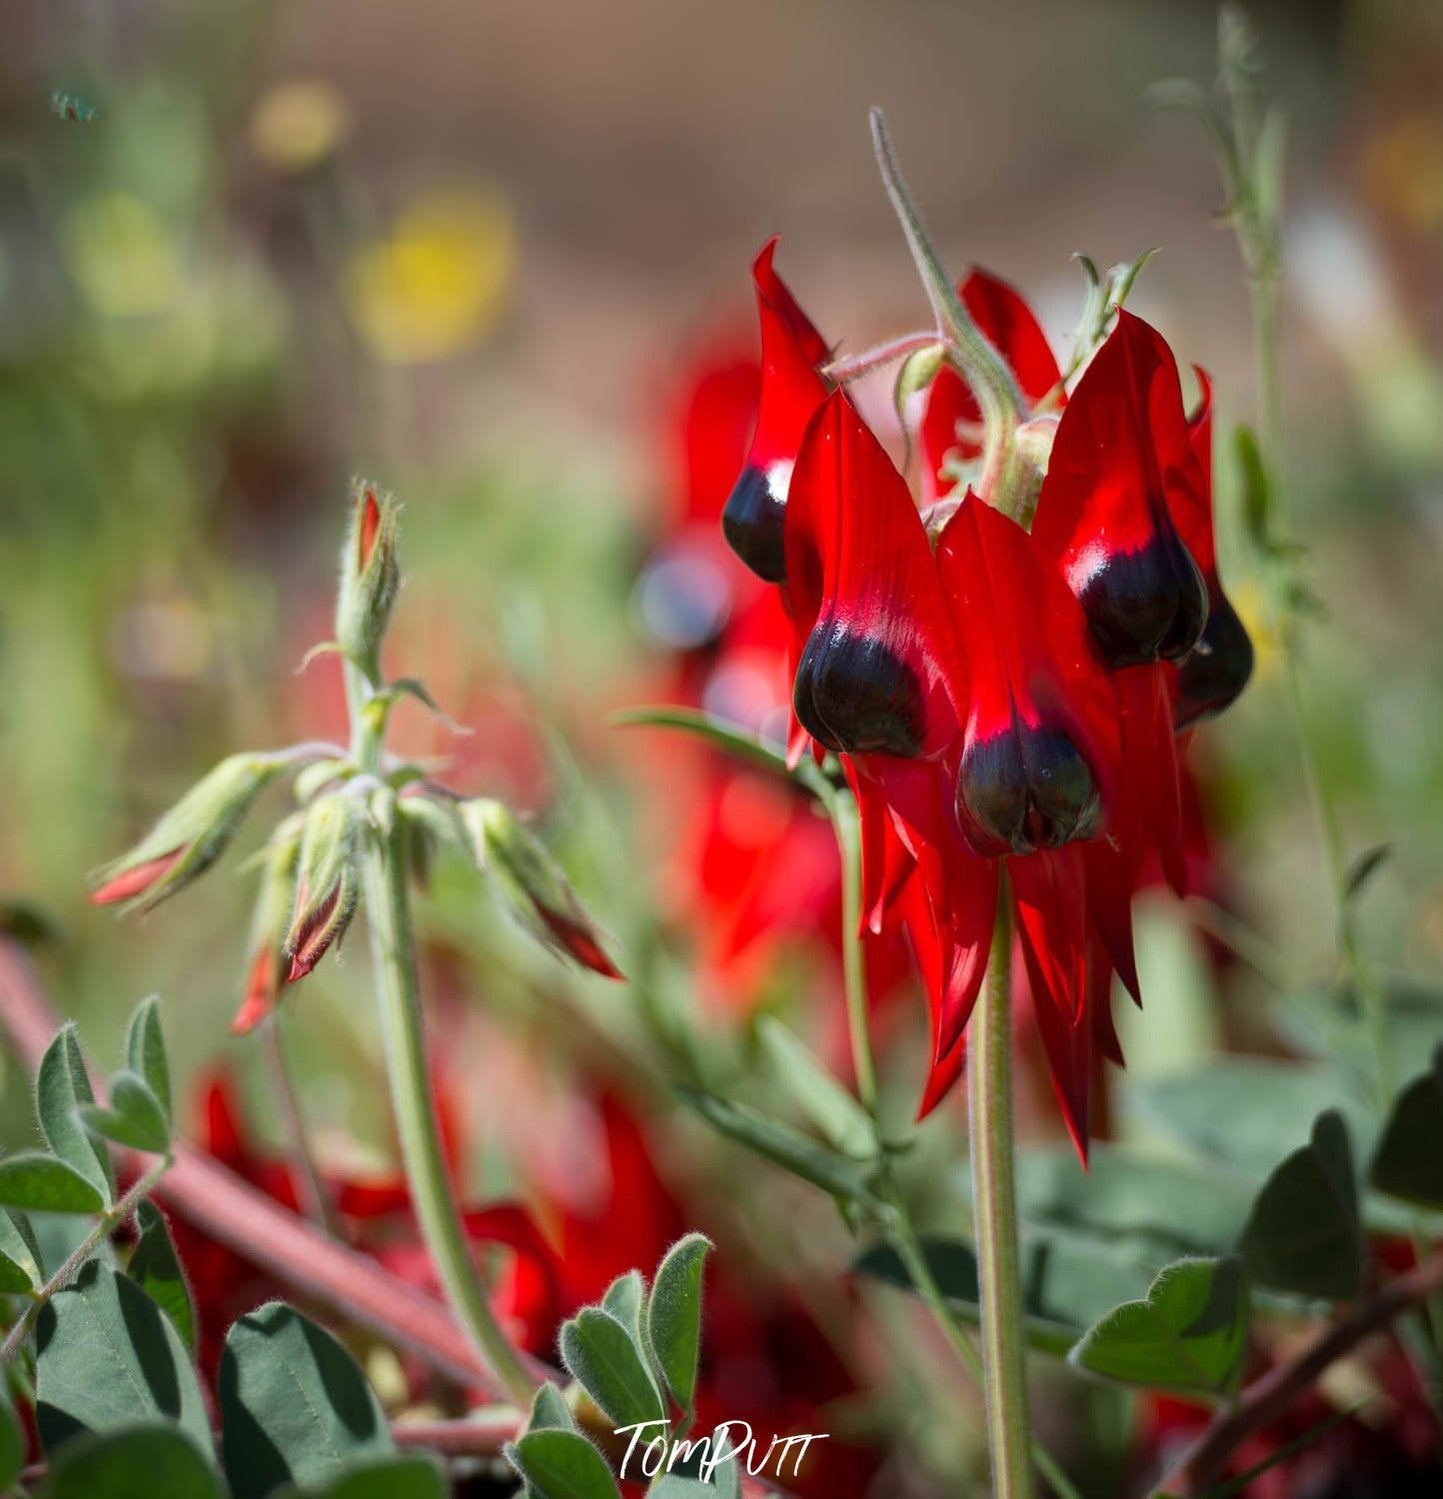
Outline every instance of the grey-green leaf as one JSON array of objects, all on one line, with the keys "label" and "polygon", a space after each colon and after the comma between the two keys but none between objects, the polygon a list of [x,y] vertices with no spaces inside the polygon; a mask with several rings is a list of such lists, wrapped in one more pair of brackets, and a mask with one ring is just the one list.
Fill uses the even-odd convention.
[{"label": "grey-green leaf", "polygon": [[539,1499],[618,1499],[619,1491],[610,1471],[600,1453],[583,1437],[572,1431],[550,1429],[529,1432],[505,1448],[505,1455]]},{"label": "grey-green leaf", "polygon": [[567,1369],[617,1427],[663,1419],[665,1414],[659,1393],[632,1333],[610,1314],[597,1307],[587,1307],[562,1326],[559,1349]]},{"label": "grey-green leaf", "polygon": [[642,1320],[646,1289],[644,1280],[639,1270],[632,1269],[614,1280],[605,1293],[600,1304],[640,1342],[643,1335],[643,1325]]},{"label": "grey-green leaf", "polygon": [[134,1499],[138,1495],[154,1495],[169,1499],[225,1499],[225,1491],[216,1471],[188,1433],[170,1424],[150,1423],[75,1439],[57,1454],[43,1499]]},{"label": "grey-green leaf", "polygon": [[1349,1300],[1360,1292],[1364,1272],[1366,1251],[1346,1125],[1337,1111],[1327,1110],[1315,1122],[1310,1143],[1289,1155],[1274,1171],[1258,1195],[1238,1246],[1254,1279],[1261,1285],[1309,1296]]},{"label": "grey-green leaf", "polygon": [[160,1022],[158,1001],[155,996],[149,996],[138,1005],[129,1024],[126,1040],[127,1064],[130,1070],[144,1081],[160,1105],[168,1123],[172,1118],[172,1099],[167,1056]]},{"label": "grey-green leaf", "polygon": [[36,1152],[25,1152],[0,1159],[0,1205],[28,1210],[67,1213],[99,1213],[105,1209],[108,1200],[91,1178],[83,1175],[66,1161]]},{"label": "grey-green leaf", "polygon": [[647,1337],[654,1357],[673,1395],[684,1409],[690,1409],[695,1396],[702,1318],[702,1278],[706,1257],[712,1246],[705,1236],[692,1232],[672,1246],[656,1271],[647,1309]]},{"label": "grey-green leaf", "polygon": [[1153,1388],[1220,1396],[1234,1392],[1240,1380],[1247,1341],[1248,1299],[1243,1262],[1235,1257],[1180,1260],[1164,1268],[1149,1287],[1145,1298],[1119,1305],[1089,1329],[1068,1357],[1075,1366],[1116,1381]]},{"label": "grey-green leaf", "polygon": [[879,1207],[864,1172],[852,1161],[789,1126],[765,1116],[747,1106],[697,1089],[678,1087],[677,1096],[719,1132],[840,1199]]},{"label": "grey-green leaf", "polygon": [[1443,1151],[1438,1146],[1443,1137],[1443,1046],[1435,1052],[1431,1069],[1410,1082],[1396,1098],[1371,1166],[1371,1181],[1378,1190],[1398,1199],[1434,1209],[1443,1209]]},{"label": "grey-green leaf", "polygon": [[39,1286],[45,1278],[44,1258],[32,1226],[22,1213],[0,1208],[0,1252],[13,1264],[21,1268],[27,1276],[31,1286]]},{"label": "grey-green leaf", "polygon": [[109,1109],[93,1104],[80,1104],[77,1109],[86,1127],[95,1134],[130,1148],[154,1154],[165,1154],[170,1148],[169,1122],[165,1111],[147,1084],[137,1074],[122,1069],[111,1079],[111,1103]]},{"label": "grey-green leaf", "polygon": [[449,1492],[442,1470],[435,1459],[426,1454],[412,1453],[383,1456],[351,1462],[334,1480],[320,1487],[309,1486],[304,1489],[288,1486],[276,1492],[274,1499],[347,1499],[446,1499]]},{"label": "grey-green leaf", "polygon": [[218,1392],[223,1424],[222,1450],[226,1471],[235,1499],[261,1499],[287,1481],[308,1487],[332,1482],[357,1458],[391,1454],[394,1447],[382,1409],[351,1354],[328,1332],[285,1303],[272,1302],[241,1318],[228,1333],[222,1357]]},{"label": "grey-green leaf", "polygon": [[534,1396],[526,1430],[554,1429],[572,1430],[576,1429],[573,1415],[560,1389],[552,1381],[547,1381],[538,1388]]},{"label": "grey-green leaf", "polygon": [[81,1431],[109,1432],[153,1419],[176,1422],[204,1453],[211,1450],[211,1435],[205,1402],[185,1348],[171,1323],[137,1284],[94,1259],[86,1263],[71,1286],[57,1294],[40,1312],[36,1327],[37,1366],[36,1414],[41,1440],[49,1454]]},{"label": "grey-green leaf", "polygon": [[868,1158],[875,1152],[872,1121],[853,1095],[825,1070],[798,1036],[774,1017],[764,1017],[757,1023],[757,1033],[774,1076],[812,1125],[818,1129],[832,1146],[849,1157]]},{"label": "grey-green leaf", "polygon": [[90,1135],[76,1113],[79,1106],[93,1104],[94,1100],[73,1023],[66,1023],[43,1055],[37,1074],[37,1112],[42,1132],[53,1153],[94,1184],[107,1206],[113,1198],[114,1178],[107,1148]]},{"label": "grey-green leaf", "polygon": [[187,1347],[193,1351],[195,1346],[195,1319],[190,1293],[164,1217],[153,1203],[143,1200],[136,1213],[141,1232],[127,1267],[127,1274],[141,1286],[171,1320]]}]

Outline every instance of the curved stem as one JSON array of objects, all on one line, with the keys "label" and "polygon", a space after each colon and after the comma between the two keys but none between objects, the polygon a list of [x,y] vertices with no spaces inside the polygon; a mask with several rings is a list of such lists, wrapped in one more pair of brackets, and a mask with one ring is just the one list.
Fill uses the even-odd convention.
[{"label": "curved stem", "polygon": [[536,1384],[496,1319],[474,1263],[447,1176],[427,1064],[399,821],[393,819],[389,833],[374,833],[364,854],[366,895],[391,1092],[409,1189],[426,1244],[451,1304],[485,1364],[508,1393],[525,1407]]},{"label": "curved stem", "polygon": [[1015,1193],[1011,1068],[1010,971],[1011,949],[1010,893],[1004,873],[988,969],[978,1013],[972,1020],[968,1069],[971,1148],[981,1308],[984,1390],[995,1499],[1030,1499],[1033,1489],[1029,1447],[1029,1418]]},{"label": "curved stem", "polygon": [[820,370],[824,376],[839,383],[844,383],[858,378],[876,369],[924,349],[937,347],[938,339],[935,331],[927,331],[897,337],[849,356],[839,356]]},{"label": "curved stem", "polygon": [[299,1200],[305,1216],[320,1229],[333,1237],[341,1237],[331,1198],[315,1161],[309,1133],[280,1030],[280,1012],[274,1012],[260,1027],[259,1039],[271,1085],[272,1098],[280,1113],[292,1170],[297,1182]]},{"label": "curved stem", "polygon": [[78,1247],[33,1295],[32,1299],[0,1345],[0,1369],[7,1365],[25,1343],[43,1307],[70,1282],[108,1235],[125,1222],[156,1185],[170,1164],[169,1156],[157,1161],[102,1215]]}]

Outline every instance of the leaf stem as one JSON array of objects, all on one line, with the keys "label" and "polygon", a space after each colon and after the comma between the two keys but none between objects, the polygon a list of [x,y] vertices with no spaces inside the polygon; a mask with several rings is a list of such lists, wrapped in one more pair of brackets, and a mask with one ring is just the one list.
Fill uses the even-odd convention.
[{"label": "leaf stem", "polygon": [[968,1073],[971,1149],[978,1259],[985,1401],[994,1499],[1029,1499],[1033,1492],[1029,1445],[1030,1430],[1015,1193],[1011,1064],[1011,941],[1010,894],[1004,873],[987,974],[977,1016],[973,1017]]},{"label": "leaf stem", "polygon": [[69,1283],[108,1235],[125,1222],[151,1191],[169,1166],[171,1158],[163,1157],[152,1164],[118,1200],[98,1218],[90,1233],[47,1281],[32,1294],[33,1298],[0,1345],[0,1367],[8,1365],[26,1341],[41,1310]]},{"label": "leaf stem", "polygon": [[311,1148],[309,1134],[280,1030],[280,1014],[277,1010],[262,1024],[259,1039],[270,1079],[272,1095],[281,1115],[292,1169],[297,1180],[298,1196],[306,1216],[318,1227],[333,1237],[340,1237],[330,1195],[322,1179]]},{"label": "leaf stem", "polygon": [[409,1189],[426,1244],[448,1298],[482,1360],[504,1389],[524,1407],[536,1384],[497,1321],[474,1263],[448,1179],[432,1095],[416,971],[400,824],[394,817],[388,831],[374,831],[363,854],[366,898],[391,1093]]}]

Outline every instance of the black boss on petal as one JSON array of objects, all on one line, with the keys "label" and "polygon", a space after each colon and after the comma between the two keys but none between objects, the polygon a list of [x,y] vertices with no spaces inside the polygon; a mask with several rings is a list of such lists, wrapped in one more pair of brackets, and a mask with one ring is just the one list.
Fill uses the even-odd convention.
[{"label": "black boss on petal", "polygon": [[1014,722],[1010,729],[972,745],[963,756],[957,782],[956,800],[958,819],[983,854],[1030,854],[1040,848],[1056,848],[1071,840],[1091,837],[1100,827],[1102,809],[1101,796],[1088,763],[1070,737],[1060,730]]},{"label": "black boss on petal", "polygon": [[742,470],[723,510],[722,525],[724,535],[731,548],[752,571],[767,582],[780,583],[785,580],[784,518],[787,483],[790,476],[785,467],[777,466],[767,469],[748,463]]},{"label": "black boss on petal", "polygon": [[1107,664],[1114,669],[1166,660],[1180,661],[1199,640],[1209,611],[1206,583],[1190,553],[1171,526],[1161,528],[1141,551],[1114,553],[1090,576],[1079,595],[1096,642]]},{"label": "black boss on petal", "polygon": [[814,628],[798,666],[793,688],[793,704],[798,720],[816,741],[832,751],[854,754],[880,753],[905,758],[920,754],[924,740],[923,699],[919,682],[911,667],[876,637],[853,631],[837,619],[824,619]]},{"label": "black boss on petal", "polygon": [[1207,621],[1198,644],[1179,668],[1175,725],[1180,730],[1220,713],[1238,697],[1250,678],[1254,665],[1254,647],[1241,620],[1221,589],[1210,589],[1210,607]]}]

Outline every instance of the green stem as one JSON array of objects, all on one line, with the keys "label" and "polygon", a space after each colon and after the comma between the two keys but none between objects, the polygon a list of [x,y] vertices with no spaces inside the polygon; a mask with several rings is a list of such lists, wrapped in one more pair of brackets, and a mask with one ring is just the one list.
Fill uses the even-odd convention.
[{"label": "green stem", "polygon": [[408,1185],[422,1232],[451,1305],[491,1374],[523,1408],[529,1403],[535,1384],[496,1319],[472,1257],[448,1178],[430,1086],[399,821],[393,818],[388,832],[375,832],[364,854],[366,895],[391,1092]]},{"label": "green stem", "polygon": [[33,1294],[33,1298],[0,1345],[0,1367],[8,1365],[26,1341],[41,1310],[79,1271],[104,1240],[133,1213],[142,1200],[146,1198],[171,1164],[168,1156],[157,1161],[99,1218],[89,1234],[51,1277]]},{"label": "green stem", "polygon": [[984,1392],[995,1499],[1030,1499],[1033,1489],[1029,1449],[1029,1417],[1013,1158],[1010,972],[1011,948],[1010,895],[1004,874],[986,981],[971,1029],[968,1074],[971,1147],[981,1309]]},{"label": "green stem", "polygon": [[280,1015],[277,1011],[262,1025],[260,1039],[270,1078],[272,1095],[282,1117],[292,1169],[297,1180],[298,1192],[305,1215],[318,1227],[335,1239],[341,1237],[329,1193],[322,1179],[311,1148],[309,1133],[280,1031]]},{"label": "green stem", "polygon": [[1016,430],[1022,419],[1023,397],[1010,369],[970,316],[940,261],[899,168],[881,109],[873,109],[869,116],[878,167],[938,323],[938,329],[952,359],[973,389],[984,418],[986,432],[981,491],[992,502],[1015,489]]},{"label": "green stem", "polygon": [[844,992],[859,1100],[875,1122],[877,1102],[876,1074],[870,1039],[865,961],[861,933],[862,880],[859,815],[854,796],[819,778],[820,794],[832,824],[841,858]]}]

